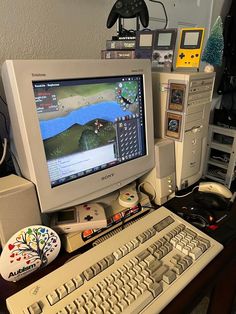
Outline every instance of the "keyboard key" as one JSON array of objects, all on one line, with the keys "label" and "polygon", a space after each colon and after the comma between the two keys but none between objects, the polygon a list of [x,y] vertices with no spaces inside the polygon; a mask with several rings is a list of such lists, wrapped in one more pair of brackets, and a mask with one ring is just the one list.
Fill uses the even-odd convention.
[{"label": "keyboard key", "polygon": [[77,298],[74,300],[75,305],[76,303],[77,308],[80,308],[84,306],[85,304],[85,299],[81,296]]},{"label": "keyboard key", "polygon": [[100,307],[104,313],[108,313],[109,312],[110,304],[106,301],[105,301],[101,303],[100,306]]},{"label": "keyboard key", "polygon": [[149,290],[152,294],[154,298],[158,296],[163,290],[162,285],[159,283],[155,282],[153,283],[149,286]]},{"label": "keyboard key", "polygon": [[42,310],[38,302],[36,302],[34,303],[28,307],[29,314],[38,314],[42,313]]},{"label": "keyboard key", "polygon": [[174,219],[169,216],[170,217],[167,217],[158,223],[153,226],[155,230],[159,232],[166,228],[169,225],[174,222]]},{"label": "keyboard key", "polygon": [[60,285],[60,287],[56,289],[56,291],[60,299],[64,298],[68,293],[67,290],[63,284],[61,287]]},{"label": "keyboard key", "polygon": [[193,258],[193,260],[195,260],[199,258],[202,254],[203,253],[201,249],[197,247],[195,247],[189,254],[189,256]]},{"label": "keyboard key", "polygon": [[140,295],[138,299],[134,300],[132,304],[127,308],[126,309],[124,312],[124,314],[137,314],[141,312],[154,298],[152,293],[149,291],[147,290],[143,292],[144,293]]},{"label": "keyboard key", "polygon": [[[99,265],[99,263],[92,265],[91,268],[95,276],[101,272],[101,271],[105,269],[106,268],[101,268]],[[107,267],[106,261],[105,263],[106,267]]]},{"label": "keyboard key", "polygon": [[75,313],[75,312],[77,309],[77,308],[74,302],[72,302],[66,306],[65,309],[66,309],[68,314]]},{"label": "keyboard key", "polygon": [[84,281],[81,275],[77,275],[71,279],[74,281],[76,288],[81,287],[79,286],[83,285]]},{"label": "keyboard key", "polygon": [[[91,313],[94,309],[95,311],[95,306],[93,302],[91,301],[90,301],[86,303],[84,307],[84,309],[85,309],[87,313]],[[75,313],[77,312],[72,312]]]},{"label": "keyboard key", "polygon": [[171,270],[168,270],[167,272],[163,274],[163,281],[164,281],[168,284],[172,283],[176,278],[176,273]]},{"label": "keyboard key", "polygon": [[164,274],[165,273],[168,271],[169,267],[165,265],[163,265],[159,267],[152,275],[152,276],[155,280],[156,281],[158,282],[161,281]]},{"label": "keyboard key", "polygon": [[119,249],[113,253],[114,256],[116,260],[120,260],[123,256],[123,254],[121,250]]},{"label": "keyboard key", "polygon": [[119,307],[122,312],[128,307],[128,303],[124,300],[126,299],[122,299],[118,304],[117,302],[118,309]]},{"label": "keyboard key", "polygon": [[94,274],[91,268],[86,269],[83,273],[83,274],[87,281],[88,281],[94,277]]},{"label": "keyboard key", "polygon": [[55,291],[51,292],[51,293],[47,295],[48,303],[49,301],[50,305],[54,305],[55,303],[59,301],[59,297],[57,293],[55,292],[57,291]]},{"label": "keyboard key", "polygon": [[73,280],[70,280],[64,284],[66,289],[68,293],[70,293],[76,289],[75,282],[74,284]]}]

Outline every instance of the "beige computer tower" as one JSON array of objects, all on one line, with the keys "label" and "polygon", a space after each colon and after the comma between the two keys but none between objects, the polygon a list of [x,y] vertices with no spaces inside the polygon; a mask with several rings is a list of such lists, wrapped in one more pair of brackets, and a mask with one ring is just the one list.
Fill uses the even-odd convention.
[{"label": "beige computer tower", "polygon": [[174,140],[175,146],[176,188],[181,190],[195,183],[201,178],[206,154],[207,137],[210,111],[215,77],[215,73],[193,72],[194,73],[178,72],[165,73],[163,72],[153,72],[152,76],[153,82],[154,129],[156,138],[168,138]]}]

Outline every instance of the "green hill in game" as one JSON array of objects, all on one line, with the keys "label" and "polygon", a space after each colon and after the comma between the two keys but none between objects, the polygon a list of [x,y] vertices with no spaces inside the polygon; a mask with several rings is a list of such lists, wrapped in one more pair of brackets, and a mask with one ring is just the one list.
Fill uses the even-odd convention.
[{"label": "green hill in game", "polygon": [[102,120],[94,120],[84,125],[75,124],[68,129],[55,136],[44,141],[45,151],[47,160],[51,160],[79,152],[97,148],[106,145],[110,143],[115,139],[116,133],[114,128],[113,123]]}]

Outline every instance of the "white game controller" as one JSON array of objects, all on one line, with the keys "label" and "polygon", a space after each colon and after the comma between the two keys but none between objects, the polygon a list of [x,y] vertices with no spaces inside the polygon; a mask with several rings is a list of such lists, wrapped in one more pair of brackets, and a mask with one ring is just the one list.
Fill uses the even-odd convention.
[{"label": "white game controller", "polygon": [[121,190],[120,189],[120,194],[118,200],[120,205],[127,208],[133,207],[137,205],[139,201],[139,198],[135,188],[130,187],[125,188]]},{"label": "white game controller", "polygon": [[107,221],[105,212],[104,208],[100,205],[96,203],[88,203],[86,204],[82,204],[56,213],[52,216],[51,225],[52,228],[59,233],[63,233],[78,232],[83,231],[89,229],[93,229],[102,228],[107,226]]},{"label": "white game controller", "polygon": [[79,212],[80,224],[86,228],[84,229],[92,229],[106,227],[107,225],[107,221],[104,208],[100,205],[96,203],[87,203],[89,204],[84,204],[77,206],[76,207],[76,208]]}]

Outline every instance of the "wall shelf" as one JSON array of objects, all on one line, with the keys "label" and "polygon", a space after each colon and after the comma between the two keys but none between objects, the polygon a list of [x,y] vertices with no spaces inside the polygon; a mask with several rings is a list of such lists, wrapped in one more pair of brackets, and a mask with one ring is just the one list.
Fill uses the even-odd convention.
[{"label": "wall shelf", "polygon": [[215,125],[209,125],[209,130],[207,144],[207,148],[206,163],[204,168],[203,175],[205,177],[221,183],[225,185],[230,188],[232,182],[236,176],[235,170],[236,164],[236,130],[217,126]]}]

